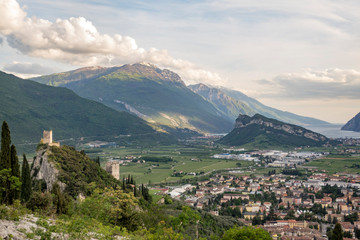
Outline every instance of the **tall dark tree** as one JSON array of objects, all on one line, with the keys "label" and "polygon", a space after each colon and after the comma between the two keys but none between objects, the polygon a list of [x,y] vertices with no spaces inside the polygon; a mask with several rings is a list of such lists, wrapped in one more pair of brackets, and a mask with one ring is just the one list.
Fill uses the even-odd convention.
[{"label": "tall dark tree", "polygon": [[10,182],[9,182],[11,175],[11,151],[10,146],[11,142],[10,131],[7,123],[4,121],[2,125],[1,138],[0,164],[0,202],[3,203],[8,203],[11,194],[10,193]]},{"label": "tall dark tree", "polygon": [[270,221],[274,221],[277,220],[277,214],[276,216],[274,208],[272,205],[270,208],[269,214],[267,216],[266,220]]},{"label": "tall dark tree", "polygon": [[10,131],[7,123],[4,121],[2,125],[1,140],[1,146],[0,165],[0,170],[4,169],[8,169],[11,168],[11,147],[10,149],[11,142]]},{"label": "tall dark tree", "polygon": [[[20,169],[16,148],[14,145],[11,145],[10,157],[11,169],[11,175],[12,177],[16,177],[19,181],[20,179]],[[10,193],[10,198],[9,200],[12,205],[13,201],[20,198],[20,189],[18,188],[12,188],[11,190],[10,188],[11,195]]]},{"label": "tall dark tree", "polygon": [[16,177],[20,178],[20,168],[17,154],[16,147],[13,145],[11,145],[11,163],[12,175]]},{"label": "tall dark tree", "polygon": [[341,226],[340,223],[336,223],[334,228],[332,232],[331,239],[332,240],[343,240],[343,231]]},{"label": "tall dark tree", "polygon": [[25,154],[23,154],[23,160],[21,178],[21,183],[22,181],[21,190],[21,200],[22,202],[26,202],[30,199],[32,192],[31,182],[30,171],[29,165]]},{"label": "tall dark tree", "polygon": [[149,192],[149,189],[142,184],[141,189],[142,187],[141,193],[144,199],[145,200],[149,202],[150,204],[152,201],[152,197]]},{"label": "tall dark tree", "polygon": [[100,157],[98,155],[96,159],[95,160],[95,161],[98,165],[99,167],[100,165]]},{"label": "tall dark tree", "polygon": [[55,207],[56,205],[56,213],[58,214],[62,214],[67,212],[67,204],[68,200],[67,200],[65,195],[62,192],[58,183],[56,182],[53,186],[51,192],[53,195],[53,203]]}]

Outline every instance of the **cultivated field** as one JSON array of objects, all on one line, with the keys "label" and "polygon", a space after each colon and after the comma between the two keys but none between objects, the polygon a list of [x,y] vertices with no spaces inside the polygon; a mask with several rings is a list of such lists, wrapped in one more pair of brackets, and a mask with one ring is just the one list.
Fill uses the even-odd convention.
[{"label": "cultivated field", "polygon": [[[163,182],[176,181],[181,179],[194,177],[195,176],[185,174],[192,172],[200,174],[206,174],[218,170],[232,168],[238,168],[237,163],[241,163],[241,168],[247,169],[245,168],[254,164],[251,162],[235,160],[216,159],[209,157],[217,153],[222,153],[221,149],[215,150],[203,147],[166,146],[157,146],[159,147],[147,148],[114,148],[104,149],[100,152],[96,153],[88,153],[92,158],[99,156],[104,167],[105,162],[113,158],[120,158],[122,159],[129,156],[143,156],[170,157],[175,161],[164,163],[155,162],[137,163],[129,163],[125,166],[121,166],[120,169],[121,178],[124,176],[132,175],[137,183],[158,183]],[[171,176],[174,172],[179,172],[183,172],[182,176],[177,177]]]}]

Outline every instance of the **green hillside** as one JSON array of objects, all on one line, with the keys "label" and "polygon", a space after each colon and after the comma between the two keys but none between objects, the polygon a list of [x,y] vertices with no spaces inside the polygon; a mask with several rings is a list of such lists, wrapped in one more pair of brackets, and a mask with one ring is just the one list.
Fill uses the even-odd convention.
[{"label": "green hillside", "polygon": [[[174,128],[186,128],[206,132],[227,132],[231,130],[233,123],[226,118],[210,103],[197,94],[188,89],[178,75],[168,70],[162,70],[151,65],[141,64],[134,64],[111,68],[102,74],[87,78],[77,80],[71,75],[68,76],[69,81],[64,86],[72,90],[81,96],[93,100],[98,101],[116,110],[126,110],[146,120],[152,124],[170,126]],[[48,77],[48,81],[55,79],[55,75],[51,75],[40,78],[45,82]],[[64,74],[58,74],[59,79],[57,80],[60,84],[64,83]]]},{"label": "green hillside", "polygon": [[78,69],[71,71],[62,73],[58,73],[46,76],[42,76],[34,78],[32,80],[40,83],[52,86],[57,86],[68,83],[68,82],[77,81],[86,78],[88,78],[103,74],[108,71],[109,71],[109,69],[101,67],[86,67]]},{"label": "green hillside", "polygon": [[62,87],[51,87],[28,80],[24,80],[0,71],[0,121],[6,120],[10,127],[13,141],[20,146],[21,143],[31,142],[38,143],[42,135],[43,130],[53,130],[55,140],[92,136],[96,137],[107,136],[116,136],[122,134],[128,134],[141,136],[145,134],[153,134],[154,130],[141,119],[128,113],[116,111],[97,102],[88,100],[80,97],[70,90]]},{"label": "green hillside", "polygon": [[267,118],[259,114],[257,114],[252,117],[245,115],[240,115],[236,120],[235,127],[231,132],[217,142],[222,144],[234,146],[241,146],[247,144],[257,147],[263,147],[265,148],[271,146],[293,147],[308,146],[320,146],[329,141],[329,139],[322,135],[298,126],[278,121],[278,120]]}]

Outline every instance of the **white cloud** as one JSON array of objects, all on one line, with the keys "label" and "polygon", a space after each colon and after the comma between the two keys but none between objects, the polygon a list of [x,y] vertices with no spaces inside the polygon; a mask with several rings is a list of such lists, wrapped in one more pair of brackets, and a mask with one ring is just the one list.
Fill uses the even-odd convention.
[{"label": "white cloud", "polygon": [[23,74],[34,75],[49,74],[53,73],[57,71],[56,69],[45,66],[41,64],[36,63],[22,62],[12,62],[14,63],[4,65],[3,69],[6,71],[14,73]]},{"label": "white cloud", "polygon": [[310,70],[299,73],[291,73],[279,75],[271,80],[264,79],[256,82],[262,86],[262,90],[259,95],[263,98],[274,98],[309,99],[332,99],[336,98],[349,99],[360,99],[360,72],[353,70],[336,69],[328,69],[321,71],[316,71]]},{"label": "white cloud", "polygon": [[164,68],[168,68],[178,72],[188,83],[203,82],[214,84],[221,84],[221,79],[218,74],[202,69],[190,62],[174,58],[165,50],[160,50],[153,48],[146,50],[137,46],[135,39],[117,34],[112,36],[99,33],[96,27],[89,21],[82,17],[66,19],[58,19],[54,22],[34,17],[30,18],[26,17],[26,13],[22,10],[16,0],[0,0],[0,15],[2,19],[0,23],[0,33],[6,36],[7,41],[10,46],[29,56],[62,61],[68,63],[79,66],[98,65],[114,65],[139,62],[150,62]]},{"label": "white cloud", "polygon": [[22,27],[25,16],[26,18],[26,13],[22,10],[17,2],[12,0],[0,0],[0,14],[1,18],[0,25],[0,32],[7,35],[12,33]]}]

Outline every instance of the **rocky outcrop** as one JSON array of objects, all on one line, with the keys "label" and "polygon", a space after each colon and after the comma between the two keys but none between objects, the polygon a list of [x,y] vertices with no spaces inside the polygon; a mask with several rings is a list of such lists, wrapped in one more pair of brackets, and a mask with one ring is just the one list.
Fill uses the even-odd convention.
[{"label": "rocky outcrop", "polygon": [[342,130],[353,131],[360,132],[360,111],[359,113],[346,123],[341,129]]},{"label": "rocky outcrop", "polygon": [[26,235],[25,233],[32,233],[37,230],[44,231],[45,231],[45,227],[39,226],[35,223],[40,219],[32,215],[28,215],[18,220],[20,221],[14,221],[2,219],[0,219],[0,239],[17,239],[15,240],[29,239]]},{"label": "rocky outcrop", "polygon": [[37,151],[36,156],[34,159],[31,170],[31,175],[33,180],[37,180],[42,181],[46,183],[46,188],[49,192],[52,189],[53,185],[57,182],[62,190],[63,191],[64,190],[66,185],[58,180],[59,172],[60,171],[56,168],[56,164],[50,160],[49,161],[50,148],[46,146]]},{"label": "rocky outcrop", "polygon": [[281,122],[273,119],[267,118],[259,114],[257,114],[252,117],[250,117],[246,115],[239,115],[239,116],[236,120],[235,124],[235,128],[244,128],[250,125],[254,124],[260,126],[262,126],[276,130],[284,131],[285,132],[292,135],[301,136],[311,139],[315,141],[326,141],[327,139],[326,137],[320,134],[311,131],[301,127],[294,125]]},{"label": "rocky outcrop", "polygon": [[219,140],[219,142],[226,145],[239,146],[247,144],[252,144],[257,147],[282,146],[292,147],[311,146],[321,146],[321,145],[329,142],[329,139],[322,135],[292,124],[285,123],[274,119],[267,118],[259,114],[256,114],[252,117],[240,114],[235,123],[235,128],[226,136]]}]

